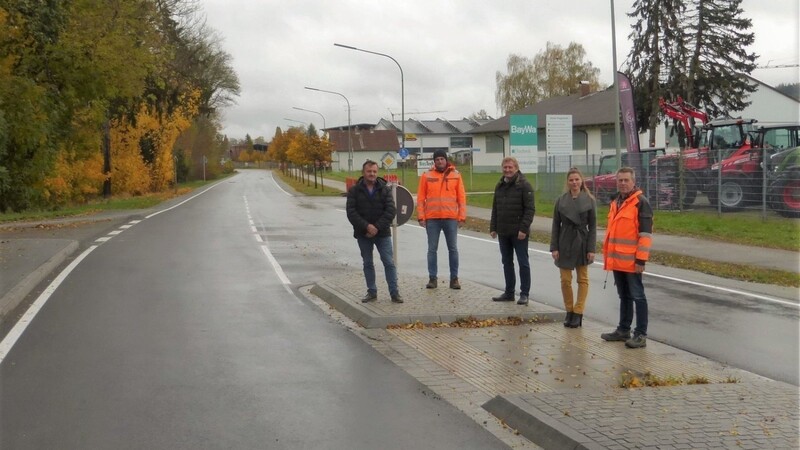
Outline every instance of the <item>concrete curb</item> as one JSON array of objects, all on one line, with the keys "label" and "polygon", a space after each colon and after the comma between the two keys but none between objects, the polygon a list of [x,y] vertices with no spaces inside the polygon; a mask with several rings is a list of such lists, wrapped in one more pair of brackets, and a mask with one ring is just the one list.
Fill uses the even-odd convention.
[{"label": "concrete curb", "polygon": [[547,449],[570,450],[600,450],[605,449],[582,434],[570,429],[541,411],[529,405],[519,405],[514,396],[498,396],[485,403],[482,407],[509,426],[534,443]]},{"label": "concrete curb", "polygon": [[23,301],[28,294],[54,270],[68,258],[71,254],[77,250],[79,245],[78,241],[70,240],[65,246],[14,286],[0,300],[0,321],[4,318]]}]

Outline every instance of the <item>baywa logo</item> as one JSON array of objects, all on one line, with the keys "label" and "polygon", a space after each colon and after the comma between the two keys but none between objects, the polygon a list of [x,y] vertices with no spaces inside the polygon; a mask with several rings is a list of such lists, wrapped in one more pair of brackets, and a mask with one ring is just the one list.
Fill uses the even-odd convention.
[{"label": "baywa logo", "polygon": [[538,131],[537,130],[535,126],[531,125],[520,126],[512,125],[511,130],[512,133],[517,134],[534,134]]}]

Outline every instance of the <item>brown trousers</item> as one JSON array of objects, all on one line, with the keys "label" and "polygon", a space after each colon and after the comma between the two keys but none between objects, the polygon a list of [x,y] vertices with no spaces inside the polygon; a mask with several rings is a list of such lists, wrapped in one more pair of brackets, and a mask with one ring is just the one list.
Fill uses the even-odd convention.
[{"label": "brown trousers", "polygon": [[588,277],[588,266],[578,266],[574,269],[577,273],[578,293],[577,300],[573,302],[572,274],[572,270],[566,269],[560,269],[561,290],[566,312],[583,314],[588,293],[589,282]]}]

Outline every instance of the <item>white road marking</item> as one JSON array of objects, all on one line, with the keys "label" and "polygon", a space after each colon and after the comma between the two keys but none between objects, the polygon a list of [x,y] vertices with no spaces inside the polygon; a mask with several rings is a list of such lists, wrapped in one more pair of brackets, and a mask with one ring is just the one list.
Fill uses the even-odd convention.
[{"label": "white road marking", "polygon": [[147,219],[176,208],[208,192],[221,184],[221,182],[219,182],[196,194],[173,206],[153,213],[144,218]]},{"label": "white road marking", "polygon": [[[769,302],[793,307],[800,308],[800,303],[793,302],[769,296],[748,292],[711,284],[697,282],[680,278],[648,272],[645,272],[644,275],[668,280],[709,289],[738,295],[750,298],[762,300]],[[487,243],[496,243],[496,241],[491,239],[477,237],[461,234],[459,232],[458,236],[461,237]],[[550,255],[549,251],[534,249],[529,249],[529,252]],[[602,266],[602,259],[598,259],[593,264]],[[423,228],[417,225],[410,225],[410,227],[422,230]]]},{"label": "white road marking", "polygon": [[95,240],[95,242],[100,243],[109,241],[112,238],[107,236],[105,237],[100,237]]},{"label": "white road marking", "polygon": [[109,236],[114,236],[119,234],[123,232],[125,230],[119,229],[121,230],[115,230],[108,233]]},{"label": "white road marking", "polygon": [[31,305],[6,336],[0,343],[0,364],[1,364],[16,342],[39,311],[64,280],[86,256],[99,246],[93,245],[88,248],[65,268],[48,286]]},{"label": "white road marking", "polygon": [[293,195],[286,191],[278,184],[273,175],[271,171],[270,172],[270,177],[273,182],[278,189],[285,194],[290,197],[293,197]]}]

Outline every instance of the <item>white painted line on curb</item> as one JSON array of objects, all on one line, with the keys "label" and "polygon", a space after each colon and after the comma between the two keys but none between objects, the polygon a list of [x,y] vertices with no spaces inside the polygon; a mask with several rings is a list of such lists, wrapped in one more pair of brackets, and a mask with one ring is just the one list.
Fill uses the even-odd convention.
[{"label": "white painted line on curb", "polygon": [[10,331],[0,343],[0,364],[1,364],[16,342],[39,311],[55,291],[77,265],[90,253],[98,247],[94,245],[88,248],[65,268],[48,286],[31,305]]},{"label": "white painted line on curb", "polygon": [[285,194],[290,197],[294,197],[290,193],[286,191],[278,184],[273,175],[271,171],[270,174],[271,179],[275,185],[279,190]]}]

